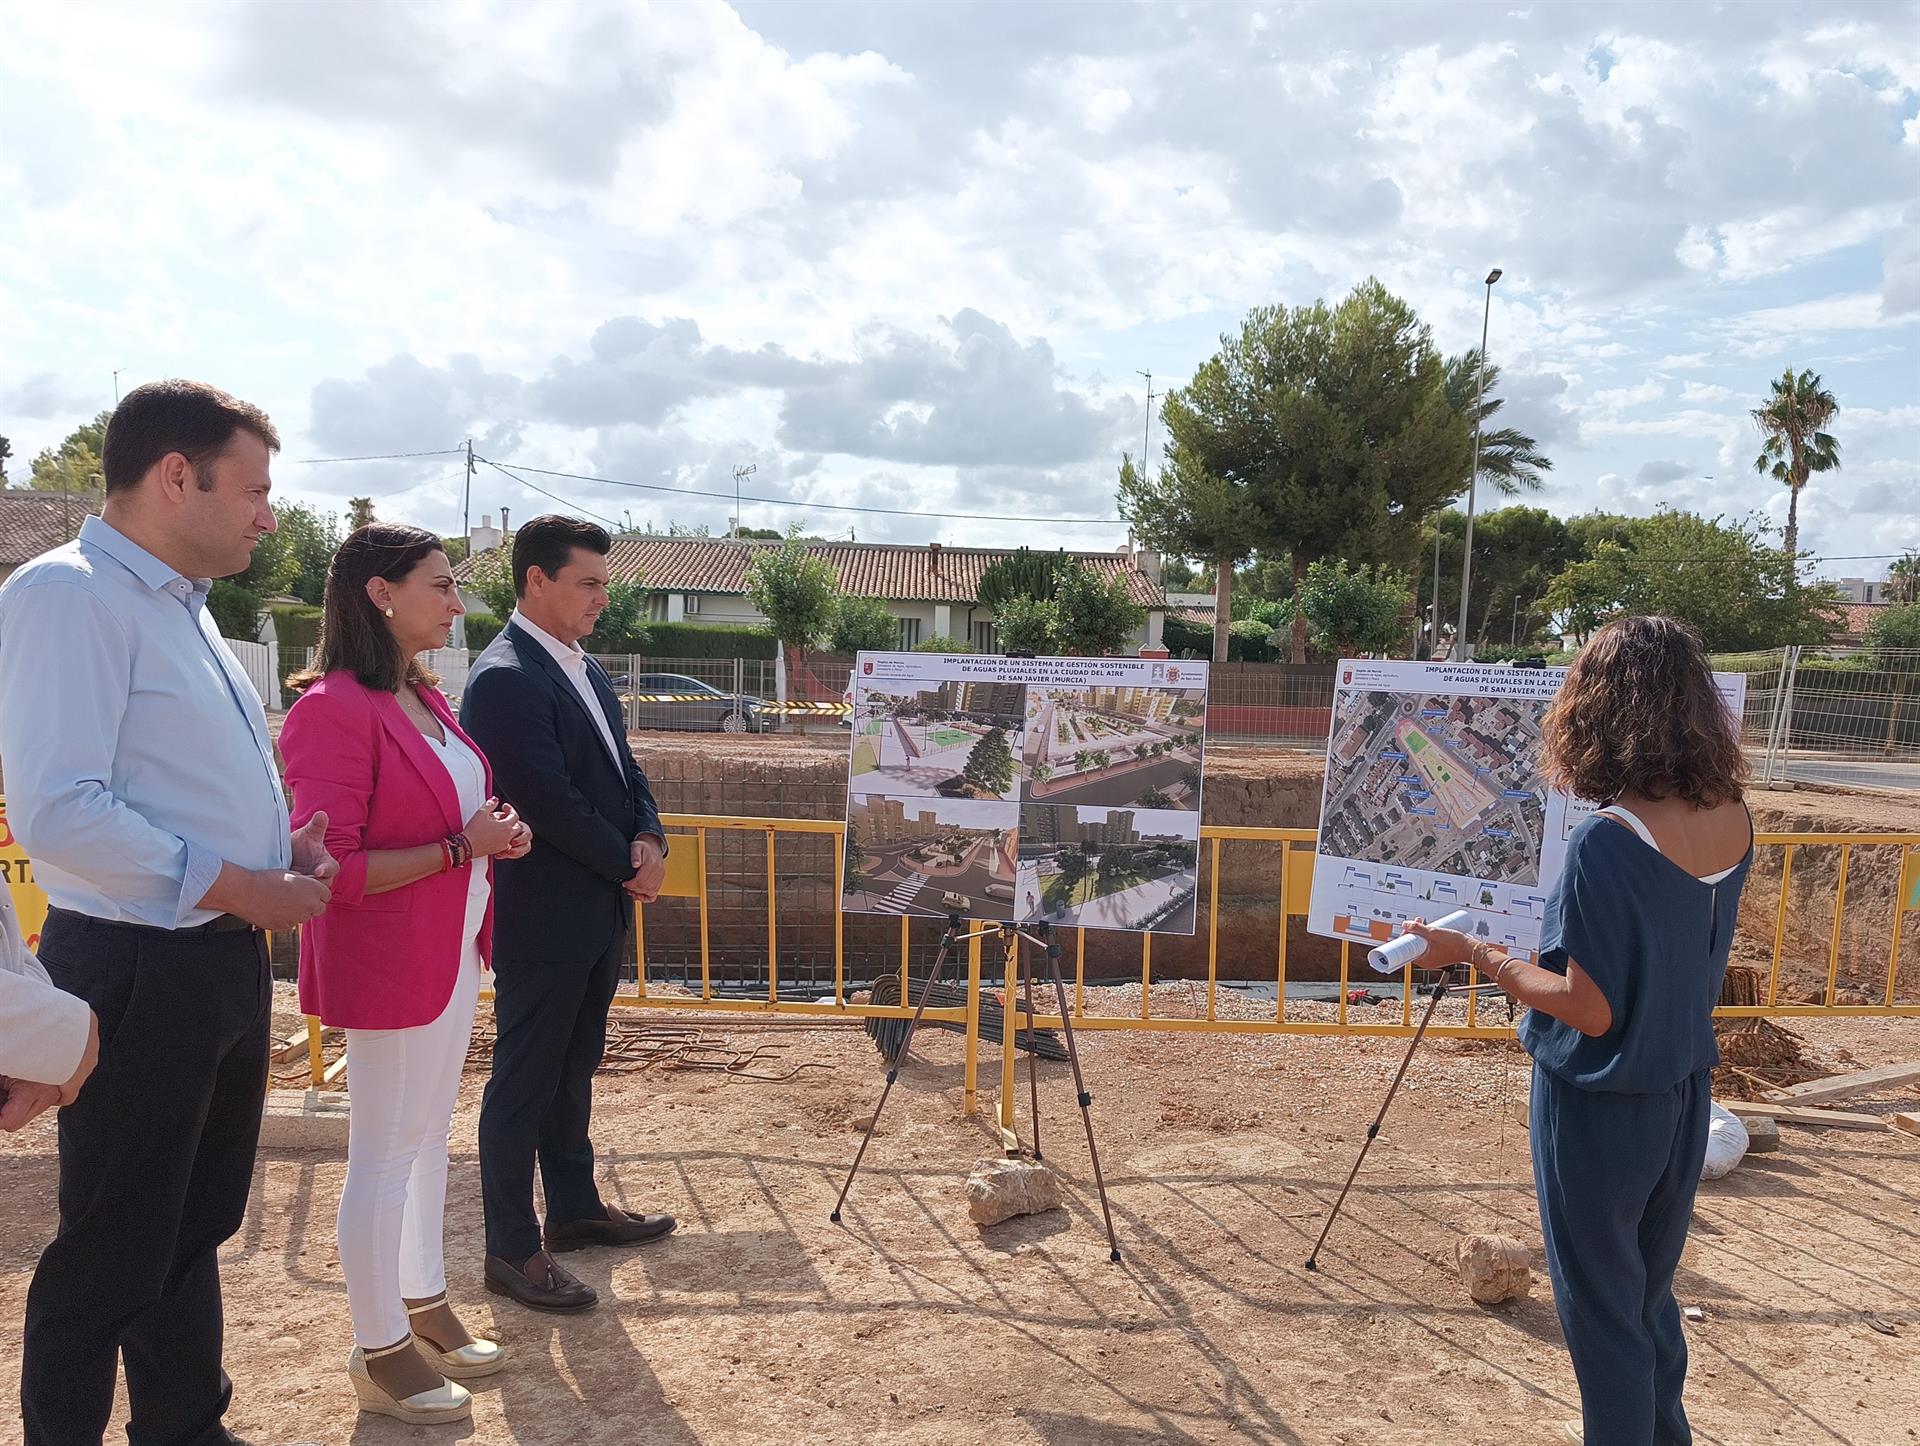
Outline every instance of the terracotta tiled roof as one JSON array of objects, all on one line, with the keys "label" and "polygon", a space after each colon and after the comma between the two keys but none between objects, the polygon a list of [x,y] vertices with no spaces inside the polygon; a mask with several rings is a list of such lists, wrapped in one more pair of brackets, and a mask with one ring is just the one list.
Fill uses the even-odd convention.
[{"label": "terracotta tiled roof", "polygon": [[1187,606],[1171,610],[1169,615],[1181,621],[1196,625],[1211,627],[1215,623],[1216,609],[1210,606]]},{"label": "terracotta tiled roof", "polygon": [[[846,543],[812,543],[807,550],[832,565],[843,593],[874,597],[893,602],[974,603],[981,575],[991,563],[1012,555],[1012,550]],[[622,536],[615,538],[609,568],[614,579],[642,577],[650,590],[742,596],[748,566],[755,553],[778,545],[762,541],[738,542],[723,539]],[[1164,590],[1129,560],[1114,553],[1068,553],[1101,574],[1125,578],[1132,601],[1144,607],[1164,607]],[[467,563],[456,572],[464,580]]]},{"label": "terracotta tiled roof", "polygon": [[1844,617],[1844,637],[1855,638],[1863,636],[1874,619],[1883,614],[1890,604],[1886,603],[1848,603],[1841,606],[1840,610]]},{"label": "terracotta tiled roof", "polygon": [[98,497],[6,488],[0,490],[0,566],[17,566],[50,549],[64,544],[77,532],[83,517],[98,510]]}]

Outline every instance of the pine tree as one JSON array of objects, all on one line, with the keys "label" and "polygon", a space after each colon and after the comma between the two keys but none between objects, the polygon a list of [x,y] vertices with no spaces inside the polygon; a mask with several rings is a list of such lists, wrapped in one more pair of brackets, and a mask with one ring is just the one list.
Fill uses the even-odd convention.
[{"label": "pine tree", "polygon": [[1012,785],[1014,776],[1014,759],[1003,730],[995,728],[982,737],[972,748],[962,774],[966,781],[978,789],[994,795],[1004,794]]}]

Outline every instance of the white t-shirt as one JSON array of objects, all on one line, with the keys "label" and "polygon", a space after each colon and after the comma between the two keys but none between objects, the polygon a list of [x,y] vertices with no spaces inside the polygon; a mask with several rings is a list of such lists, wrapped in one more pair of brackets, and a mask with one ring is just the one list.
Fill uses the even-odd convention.
[{"label": "white t-shirt", "polygon": [[[448,728],[444,741],[423,735],[430,748],[445,768],[455,787],[459,816],[464,822],[486,803],[486,778],[483,764],[470,748]],[[462,939],[470,943],[475,939],[482,925],[490,894],[490,888],[485,859],[475,858],[469,867],[469,887]]]}]

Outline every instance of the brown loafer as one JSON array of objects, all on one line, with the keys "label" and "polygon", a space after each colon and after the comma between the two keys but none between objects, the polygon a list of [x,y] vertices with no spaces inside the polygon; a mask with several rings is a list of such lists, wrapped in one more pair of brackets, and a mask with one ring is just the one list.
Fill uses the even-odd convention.
[{"label": "brown loafer", "polygon": [[544,1239],[549,1251],[557,1253],[571,1251],[594,1245],[635,1246],[662,1239],[673,1232],[677,1223],[672,1216],[661,1214],[630,1215],[615,1206],[607,1205],[605,1219],[577,1221],[559,1225],[549,1223],[544,1230]]},{"label": "brown loafer", "polygon": [[529,1258],[523,1267],[517,1268],[504,1259],[490,1255],[485,1258],[485,1287],[491,1293],[508,1296],[531,1309],[554,1313],[573,1313],[589,1309],[597,1304],[597,1292],[590,1286],[574,1277],[543,1251]]}]

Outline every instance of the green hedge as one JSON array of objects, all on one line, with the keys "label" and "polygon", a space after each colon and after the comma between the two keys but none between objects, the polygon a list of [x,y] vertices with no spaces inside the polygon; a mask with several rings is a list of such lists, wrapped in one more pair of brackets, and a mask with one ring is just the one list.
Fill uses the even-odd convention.
[{"label": "green hedge", "polygon": [[1482,663],[1520,662],[1538,659],[1543,662],[1550,656],[1560,651],[1555,643],[1531,643],[1518,645],[1500,644],[1476,645],[1473,651],[1474,661]]},{"label": "green hedge", "polygon": [[1205,659],[1211,657],[1213,642],[1212,628],[1169,615],[1163,622],[1163,645],[1167,647],[1171,657]]},{"label": "green hedge", "polygon": [[756,626],[740,624],[651,623],[646,626],[646,655],[655,658],[716,658],[773,659],[777,653],[777,643],[773,636]]},{"label": "green hedge", "polygon": [[317,645],[322,615],[322,608],[303,604],[277,604],[269,607],[268,611],[274,621],[277,640],[280,646],[304,648]]},{"label": "green hedge", "polygon": [[470,612],[465,619],[466,646],[469,650],[476,652],[486,647],[504,628],[505,620],[491,613],[474,614]]}]

